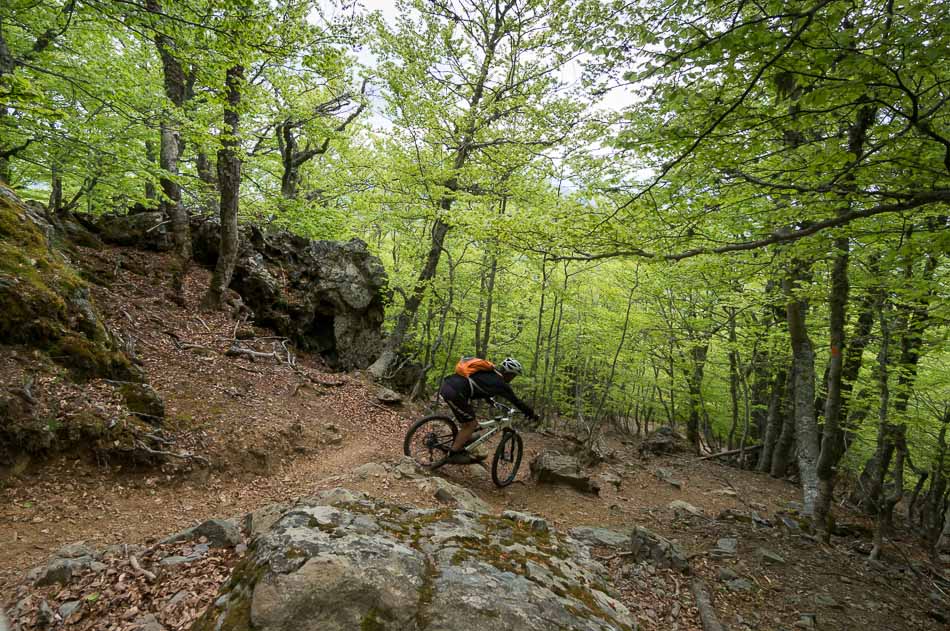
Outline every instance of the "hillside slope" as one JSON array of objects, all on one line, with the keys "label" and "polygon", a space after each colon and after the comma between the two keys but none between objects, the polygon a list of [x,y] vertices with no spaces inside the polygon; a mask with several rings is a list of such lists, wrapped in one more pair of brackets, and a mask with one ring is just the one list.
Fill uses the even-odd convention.
[{"label": "hillside slope", "polygon": [[[67,589],[23,583],[23,574],[66,544],[82,541],[99,549],[111,544],[152,544],[142,562],[177,551],[153,545],[162,537],[213,517],[241,516],[257,508],[343,485],[401,505],[438,506],[427,480],[401,474],[388,463],[398,462],[404,428],[422,410],[387,407],[376,400],[376,388],[360,375],[331,372],[316,358],[294,351],[270,331],[245,324],[226,313],[203,313],[165,300],[167,261],[164,254],[109,248],[76,250],[84,276],[97,280],[89,289],[106,325],[121,337],[165,402],[160,466],[142,466],[81,450],[54,453],[48,461],[36,461],[7,476],[0,491],[0,591],[9,610],[19,606],[26,629],[36,628],[43,601],[55,609],[71,598],[93,598],[68,628],[136,628],[105,595],[130,592],[169,629],[186,629],[210,601],[241,554],[213,554],[149,581],[118,562],[111,580],[125,576],[121,591],[89,575]],[[625,528],[640,524],[674,540],[689,554],[692,571],[712,587],[719,616],[734,629],[783,629],[804,625],[815,613],[821,629],[937,629],[941,624],[931,616],[933,580],[925,578],[918,558],[914,570],[895,552],[882,563],[868,563],[861,537],[837,537],[833,549],[816,545],[805,533],[784,530],[775,516],[797,498],[797,488],[789,483],[680,456],[645,459],[637,455],[635,441],[614,442],[615,458],[599,470],[612,472],[620,482],[595,496],[531,481],[525,468],[514,486],[497,490],[481,467],[446,468],[439,475],[476,493],[494,511],[515,509],[541,515],[561,530],[582,526]],[[602,549],[617,589],[643,629],[701,629],[687,576]],[[570,444],[548,435],[526,434],[526,463],[542,449],[570,450]],[[210,275],[198,268],[186,280],[187,305],[197,305]],[[723,558],[714,552],[722,539],[736,539],[736,552]],[[670,507],[678,499],[699,509],[696,517]],[[103,395],[91,385],[82,394],[94,403]],[[188,605],[166,615],[171,598]],[[680,489],[662,479],[666,473],[679,480]],[[753,513],[772,522],[769,528],[750,517]],[[758,550],[771,552],[782,561],[768,561]],[[905,542],[900,549],[917,556]],[[256,354],[230,352],[236,347]]]}]

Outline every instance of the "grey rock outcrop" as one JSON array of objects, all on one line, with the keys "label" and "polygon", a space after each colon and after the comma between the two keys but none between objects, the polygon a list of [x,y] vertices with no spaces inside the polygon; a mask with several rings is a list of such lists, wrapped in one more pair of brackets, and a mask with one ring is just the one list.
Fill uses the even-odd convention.
[{"label": "grey rock outcrop", "polygon": [[600,487],[597,481],[588,473],[582,470],[577,458],[554,451],[543,451],[531,462],[530,467],[533,477],[540,483],[550,483],[570,486],[580,491],[599,495]]},{"label": "grey rock outcrop", "polygon": [[486,513],[491,511],[489,506],[469,489],[452,483],[442,478],[432,477],[420,480],[416,483],[422,488],[433,493],[434,497],[441,502],[447,503],[458,508],[478,513]]},{"label": "grey rock outcrop", "polygon": [[639,447],[640,455],[651,454],[655,455],[676,453],[686,449],[685,440],[671,428],[667,427],[660,427],[643,440]]},{"label": "grey rock outcrop", "polygon": [[[365,243],[357,239],[343,242],[309,240],[284,231],[265,233],[254,227],[245,226],[241,229],[239,252],[231,286],[242,298],[246,306],[253,310],[257,324],[273,327],[277,332],[290,338],[299,348],[320,353],[329,364],[346,370],[366,367],[378,356],[382,339],[381,327],[384,317],[384,292],[388,280],[381,261],[369,252]],[[192,236],[195,260],[210,265],[217,260],[220,226],[215,220],[192,223]]]},{"label": "grey rock outcrop", "polygon": [[237,629],[321,631],[364,629],[387,630],[471,631],[507,627],[530,631],[616,631],[636,628],[627,608],[608,594],[603,567],[593,561],[584,546],[576,546],[554,533],[532,529],[525,521],[450,509],[407,509],[338,489],[299,502],[284,513],[267,534],[258,538],[210,608],[192,627],[193,631],[233,631]]},{"label": "grey rock outcrop", "polygon": [[77,217],[81,223],[99,236],[104,242],[126,246],[133,246],[145,249],[163,251],[171,249],[172,245],[172,239],[169,225],[163,219],[162,213],[157,211],[150,211],[123,215],[115,215],[107,214],[96,216],[79,214]]},{"label": "grey rock outcrop", "polygon": [[623,549],[629,548],[632,530],[621,531],[597,527],[576,527],[569,531],[571,536],[576,539],[587,545],[592,546]]},{"label": "grey rock outcrop", "polygon": [[[357,239],[346,242],[310,240],[282,230],[264,232],[253,226],[242,226],[239,232],[239,252],[230,287],[240,295],[245,306],[253,310],[256,324],[271,327],[303,349],[319,353],[330,365],[346,370],[365,368],[380,354],[387,276],[380,260],[369,252],[365,243]],[[81,221],[105,242],[145,249],[165,250],[171,247],[170,233],[157,212],[142,212],[125,215],[81,216]],[[191,227],[193,257],[200,263],[214,266],[218,255],[221,224],[215,219],[194,218]]]}]

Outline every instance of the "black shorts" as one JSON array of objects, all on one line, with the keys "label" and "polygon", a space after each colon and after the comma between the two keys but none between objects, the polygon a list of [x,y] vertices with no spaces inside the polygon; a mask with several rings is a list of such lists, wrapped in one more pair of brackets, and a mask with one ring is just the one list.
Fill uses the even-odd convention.
[{"label": "black shorts", "polygon": [[456,419],[460,423],[468,423],[476,420],[475,412],[468,392],[458,390],[447,382],[443,382],[439,391],[440,395],[452,411]]}]

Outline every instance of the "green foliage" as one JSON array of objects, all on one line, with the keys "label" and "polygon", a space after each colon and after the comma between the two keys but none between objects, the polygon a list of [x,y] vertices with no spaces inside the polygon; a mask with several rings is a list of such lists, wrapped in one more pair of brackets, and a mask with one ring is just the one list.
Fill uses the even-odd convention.
[{"label": "green foliage", "polygon": [[[948,397],[947,204],[950,199],[950,100],[947,96],[950,28],[939,3],[856,5],[849,3],[727,3],[504,0],[400,1],[395,20],[316,0],[161,2],[158,14],[140,4],[13,0],[0,7],[0,33],[13,61],[0,62],[0,152],[11,150],[6,177],[28,197],[46,202],[55,172],[75,209],[122,212],[136,203],[156,207],[160,194],[146,195],[164,175],[157,165],[160,120],[171,113],[185,143],[178,181],[192,213],[214,212],[215,187],[199,156],[212,165],[221,145],[225,70],[236,63],[246,68],[241,104],[242,220],[325,239],[363,238],[385,263],[392,286],[391,322],[414,293],[435,225],[450,227],[435,276],[425,282],[406,346],[428,370],[419,390],[431,390],[459,356],[480,349],[494,359],[516,355],[529,369],[515,386],[549,416],[592,429],[608,420],[622,427],[681,425],[694,413],[708,430],[705,440],[758,440],[773,384],[790,359],[785,307],[790,296],[808,300],[808,333],[817,350],[816,375],[820,384],[828,360],[830,274],[844,236],[850,248],[846,344],[852,344],[865,304],[879,305],[849,397],[849,463],[859,463],[875,446],[880,387],[875,374],[884,322],[891,338],[888,418],[907,423],[916,459],[931,459]],[[164,35],[188,79],[189,97],[179,109],[167,100],[156,39]],[[789,296],[780,288],[793,264],[808,272]],[[287,155],[301,158],[289,179]],[[903,350],[917,348],[916,364]]]}]

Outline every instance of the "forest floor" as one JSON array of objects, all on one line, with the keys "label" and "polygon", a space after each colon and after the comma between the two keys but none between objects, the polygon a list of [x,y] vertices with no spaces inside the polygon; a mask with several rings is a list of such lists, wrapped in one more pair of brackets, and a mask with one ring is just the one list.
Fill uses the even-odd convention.
[{"label": "forest floor", "polygon": [[[196,310],[210,274],[193,268],[187,283],[187,308],[178,308],[165,297],[167,257],[120,248],[87,253],[86,265],[96,269],[119,269],[112,281],[94,289],[95,298],[112,326],[133,340],[152,384],[166,401],[165,431],[178,439],[172,450],[189,450],[210,460],[210,467],[178,460],[154,469],[97,461],[82,453],[59,454],[0,479],[0,604],[8,608],[24,598],[47,598],[51,605],[83,595],[58,587],[37,589],[26,586],[23,575],[64,545],[82,541],[99,548],[112,544],[148,544],[211,517],[237,517],[262,506],[342,486],[407,505],[432,506],[438,502],[411,480],[360,475],[352,470],[365,463],[398,461],[405,429],[423,410],[411,407],[389,408],[376,401],[376,388],[361,375],[329,372],[319,360],[300,353],[296,371],[283,362],[224,356],[239,328],[229,315]],[[507,489],[496,489],[482,467],[446,467],[438,474],[473,491],[496,511],[513,509],[541,515],[558,528],[643,526],[678,543],[690,557],[693,571],[710,587],[719,616],[731,629],[815,628],[913,630],[946,628],[928,615],[935,586],[926,576],[923,555],[911,539],[891,541],[881,562],[867,561],[868,538],[835,538],[829,547],[775,525],[775,515],[800,497],[795,484],[684,455],[640,457],[636,439],[611,440],[616,459],[601,466],[620,477],[620,486],[606,485],[598,496],[536,483],[528,477],[528,462],[542,449],[568,450],[572,444],[553,435],[525,432],[526,455],[518,481]],[[638,619],[641,629],[701,629],[686,576],[635,564],[618,555],[606,562],[622,599]],[[211,599],[238,557],[234,553],[213,555],[162,578],[163,588],[144,586],[140,610],[164,611],[165,628],[184,629]],[[72,616],[66,628],[130,629],[128,611],[101,610],[95,619]],[[262,352],[285,352],[267,330],[256,329],[246,344]],[[721,537],[738,539],[736,554],[723,559],[709,553]],[[669,507],[677,499],[699,508],[699,516],[685,516]],[[867,527],[867,520],[838,506],[839,520]],[[772,527],[729,517],[754,513],[773,522]],[[681,483],[679,489],[661,478],[659,467]],[[173,617],[162,599],[178,599]],[[759,548],[780,556],[769,563]]]}]

